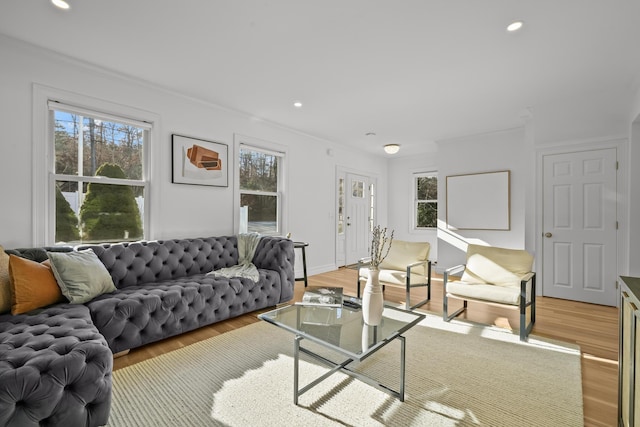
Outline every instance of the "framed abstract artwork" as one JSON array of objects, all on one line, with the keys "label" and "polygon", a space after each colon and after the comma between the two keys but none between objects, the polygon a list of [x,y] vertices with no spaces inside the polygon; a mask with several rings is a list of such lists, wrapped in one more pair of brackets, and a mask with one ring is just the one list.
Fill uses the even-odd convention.
[{"label": "framed abstract artwork", "polygon": [[228,187],[229,164],[228,159],[228,145],[221,143],[172,134],[172,183]]}]

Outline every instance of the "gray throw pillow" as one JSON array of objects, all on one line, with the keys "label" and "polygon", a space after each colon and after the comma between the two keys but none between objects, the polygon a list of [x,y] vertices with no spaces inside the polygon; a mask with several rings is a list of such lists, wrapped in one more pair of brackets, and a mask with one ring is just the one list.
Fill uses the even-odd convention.
[{"label": "gray throw pillow", "polygon": [[82,304],[89,301],[99,295],[115,291],[116,288],[109,273],[104,265],[91,249],[87,250],[63,253],[53,252],[47,252],[48,256],[51,262],[51,266],[57,282],[61,289],[62,294],[72,303]]}]

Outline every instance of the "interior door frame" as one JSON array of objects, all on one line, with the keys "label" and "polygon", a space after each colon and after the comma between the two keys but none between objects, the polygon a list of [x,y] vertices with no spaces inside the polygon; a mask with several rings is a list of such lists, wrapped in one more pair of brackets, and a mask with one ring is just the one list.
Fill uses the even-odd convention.
[{"label": "interior door frame", "polygon": [[[544,199],[543,201],[544,156],[558,154],[613,148],[617,149],[618,157],[618,170],[616,187],[616,204],[618,227],[617,231],[616,272],[616,278],[627,273],[628,269],[628,259],[629,207],[629,175],[628,171],[629,145],[628,138],[623,137],[613,138],[603,138],[572,142],[563,142],[549,145],[536,149],[536,166],[535,170],[536,202],[535,246],[536,250],[536,263],[537,277],[542,280],[544,270],[543,255],[543,215]],[[536,293],[541,296],[545,285],[541,282]]]}]

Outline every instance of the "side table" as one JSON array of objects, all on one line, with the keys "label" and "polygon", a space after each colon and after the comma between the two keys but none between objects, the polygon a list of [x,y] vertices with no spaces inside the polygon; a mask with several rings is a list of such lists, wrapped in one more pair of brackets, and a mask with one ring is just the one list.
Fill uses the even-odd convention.
[{"label": "side table", "polygon": [[308,282],[306,262],[306,253],[305,249],[309,246],[309,244],[305,242],[293,242],[294,246],[294,250],[297,249],[301,249],[302,254],[303,276],[304,277],[297,277],[293,280],[298,281],[304,281],[304,286],[306,287],[308,286]]}]

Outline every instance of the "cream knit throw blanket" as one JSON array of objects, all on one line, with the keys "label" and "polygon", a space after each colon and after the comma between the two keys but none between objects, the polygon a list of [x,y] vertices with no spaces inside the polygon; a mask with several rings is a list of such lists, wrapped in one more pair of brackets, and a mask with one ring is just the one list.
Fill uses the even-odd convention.
[{"label": "cream knit throw blanket", "polygon": [[251,233],[245,234],[243,233],[238,235],[238,248],[239,256],[237,265],[230,267],[222,268],[206,274],[210,275],[219,276],[228,278],[237,277],[249,278],[255,282],[259,282],[259,273],[257,267],[251,262],[254,256],[258,244],[261,238],[260,234],[256,233]]}]

